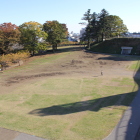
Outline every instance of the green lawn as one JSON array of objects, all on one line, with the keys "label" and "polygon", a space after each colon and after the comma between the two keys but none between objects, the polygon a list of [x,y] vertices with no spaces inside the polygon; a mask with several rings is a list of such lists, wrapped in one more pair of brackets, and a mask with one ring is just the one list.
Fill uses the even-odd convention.
[{"label": "green lawn", "polygon": [[[12,129],[50,139],[51,140],[70,140],[74,138],[80,140],[101,139],[108,135],[120,118],[123,112],[132,99],[135,95],[134,90],[132,93],[132,89],[135,83],[132,79],[127,79],[126,83],[126,78],[118,79],[109,79],[108,87],[104,82],[104,78],[79,79],[69,78],[63,78],[61,79],[57,78],[49,79],[35,82],[29,85],[16,89],[9,94],[4,94],[0,96],[0,126],[6,128]],[[121,96],[126,96],[118,105],[117,101],[118,102]],[[111,85],[112,82],[118,85],[117,87]],[[102,89],[100,85],[100,84],[102,84]],[[83,85],[81,88],[81,84]]]},{"label": "green lawn", "polygon": [[138,71],[140,67],[140,61],[135,61],[137,60],[133,61],[132,65],[128,68],[131,70]]},{"label": "green lawn", "polygon": [[[0,127],[6,128],[42,137],[51,140],[100,140],[107,136],[113,129],[136,94],[137,93],[139,80],[135,82],[133,78],[127,77],[108,77],[101,77],[82,78],[78,77],[56,77],[42,78],[42,80],[33,80],[30,84],[26,83],[22,86],[13,90],[6,94],[0,94]],[[45,62],[46,64],[46,56],[37,60],[32,61],[27,65],[22,67],[17,70],[17,73],[24,71],[30,67],[30,69],[36,66],[41,65]],[[70,52],[65,52],[64,54],[55,55],[50,56],[48,60],[47,58],[48,63],[56,59],[65,55]],[[13,68],[12,71],[8,70],[5,74],[11,75],[9,73],[15,70]]]}]

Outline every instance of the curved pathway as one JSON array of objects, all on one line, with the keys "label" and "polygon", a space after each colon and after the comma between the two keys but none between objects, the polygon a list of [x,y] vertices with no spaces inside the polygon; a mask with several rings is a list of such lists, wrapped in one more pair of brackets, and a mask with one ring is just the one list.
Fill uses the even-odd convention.
[{"label": "curved pathway", "polygon": [[15,131],[2,128],[0,128],[0,140],[47,140],[42,138],[41,138],[31,135],[19,132]]},{"label": "curved pathway", "polygon": [[138,93],[131,104],[125,112],[122,117],[120,121],[116,127],[114,129],[109,136],[102,140],[140,140],[140,91],[139,89]]}]

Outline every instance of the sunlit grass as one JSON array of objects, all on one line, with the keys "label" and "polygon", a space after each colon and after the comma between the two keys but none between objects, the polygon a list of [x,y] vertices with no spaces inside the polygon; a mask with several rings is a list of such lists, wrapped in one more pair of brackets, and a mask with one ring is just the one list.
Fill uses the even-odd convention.
[{"label": "sunlit grass", "polygon": [[[135,94],[131,91],[135,83],[134,83],[133,79],[127,78],[109,79],[108,85],[105,84],[103,78],[83,78],[85,79],[77,78],[50,78],[45,80],[35,82],[29,85],[25,85],[15,90],[8,94],[4,94],[0,96],[0,126],[2,127],[11,129],[31,134],[50,139],[65,140],[70,140],[74,138],[81,140],[101,139],[108,135],[121,117],[124,111],[131,102]],[[120,99],[122,95],[120,94],[126,94],[124,99],[121,101],[119,106],[114,106]],[[109,85],[115,81],[116,81],[119,87],[113,87]],[[34,113],[30,113],[35,110],[39,110],[40,112],[35,111]],[[130,94],[127,97],[127,93],[132,93]]]},{"label": "sunlit grass", "polygon": [[[136,61],[133,61],[131,67],[130,65],[129,70],[131,70],[135,71],[139,70],[140,66],[140,60]],[[139,59],[140,59],[140,58],[139,57]]]},{"label": "sunlit grass", "polygon": [[[10,91],[9,93],[5,94],[0,94],[0,127],[2,127],[38,136],[51,140],[100,140],[107,136],[112,130],[115,126],[123,114],[123,113],[131,103],[137,92],[140,81],[139,76],[135,79],[121,76],[115,77],[108,77],[104,76],[100,77],[83,78],[79,77],[66,77],[45,77],[38,80],[30,83],[31,84],[23,82],[23,85]],[[59,53],[54,55],[46,56],[41,57],[30,62],[26,65],[21,66],[14,69],[5,71],[4,75],[10,75],[14,73],[16,74],[29,69],[33,69],[36,67],[52,63],[60,58],[64,59],[65,56],[71,52],[65,51],[63,54]],[[137,62],[134,61],[131,67],[133,71],[136,70]],[[66,47],[60,47],[61,50]]]}]

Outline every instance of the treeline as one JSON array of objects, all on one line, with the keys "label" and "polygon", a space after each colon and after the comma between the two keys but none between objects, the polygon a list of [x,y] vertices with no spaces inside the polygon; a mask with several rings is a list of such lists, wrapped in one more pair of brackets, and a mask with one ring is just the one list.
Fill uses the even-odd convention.
[{"label": "treeline", "polygon": [[93,12],[93,14],[92,15],[90,9],[88,9],[88,10],[84,15],[82,19],[83,20],[87,21],[87,23],[84,22],[80,23],[86,25],[85,31],[86,32],[82,35],[81,40],[86,41],[84,40],[88,41],[88,46],[90,49],[90,44],[93,40],[97,42],[103,41],[108,38],[117,37],[126,33],[128,30],[126,26],[123,22],[123,21],[119,16],[113,15],[109,15],[109,13],[104,9],[102,9],[100,13]]},{"label": "treeline", "polygon": [[11,53],[11,47],[18,44],[24,47],[24,50],[27,50],[32,55],[39,52],[40,51],[45,51],[47,48],[47,46],[52,46],[54,52],[57,48],[57,45],[62,42],[65,41],[65,42],[67,41],[66,38],[68,34],[67,28],[65,24],[62,24],[57,21],[46,21],[43,25],[37,22],[36,22],[30,21],[32,22],[26,22],[19,26],[16,25],[11,23],[6,23],[0,24],[0,54],[7,54]]},{"label": "treeline", "polygon": [[[2,71],[12,63],[19,63],[19,66],[22,59],[23,60],[30,56],[31,54],[32,56],[36,53],[44,51],[48,49],[48,47],[52,46],[54,52],[57,48],[57,45],[62,43],[63,41],[63,44],[68,42],[66,38],[68,34],[67,28],[65,24],[62,24],[57,21],[46,21],[43,25],[37,22],[30,21],[32,22],[26,22],[19,26],[16,25],[11,23],[6,23],[0,24],[0,71]],[[15,47],[16,46],[22,46],[23,50],[16,52],[13,51],[13,47]]]}]

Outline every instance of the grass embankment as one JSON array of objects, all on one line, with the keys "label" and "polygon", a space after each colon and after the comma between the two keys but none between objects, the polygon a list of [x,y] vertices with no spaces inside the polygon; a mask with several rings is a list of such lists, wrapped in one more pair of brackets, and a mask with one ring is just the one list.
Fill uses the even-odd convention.
[{"label": "grass embankment", "polygon": [[139,56],[140,52],[140,38],[113,38],[115,39],[105,40],[107,41],[97,43],[91,44],[91,50],[95,52],[109,53],[114,54],[121,54],[121,48],[122,46],[133,47],[132,52],[131,50],[131,54],[138,54]]},{"label": "grass embankment", "polygon": [[[53,140],[73,140],[71,139],[80,140],[100,140],[109,134],[115,126],[121,117],[126,108],[130,104],[138,89],[138,86],[132,78],[125,77],[121,76],[116,78],[103,76],[101,77],[82,78],[78,77],[61,77],[45,78],[41,80],[35,80],[31,84],[25,83],[20,87],[6,94],[0,94],[0,127],[2,127],[27,133],[38,136],[48,139]],[[58,54],[50,56],[45,56],[31,62],[27,65],[19,68],[21,69],[17,73],[24,71],[26,67],[30,66],[30,69],[34,69],[36,67],[46,65],[46,63],[53,63],[54,60],[58,59],[63,56],[71,52],[66,52],[62,54]],[[5,71],[5,75],[6,73],[10,74],[10,71]]]}]

